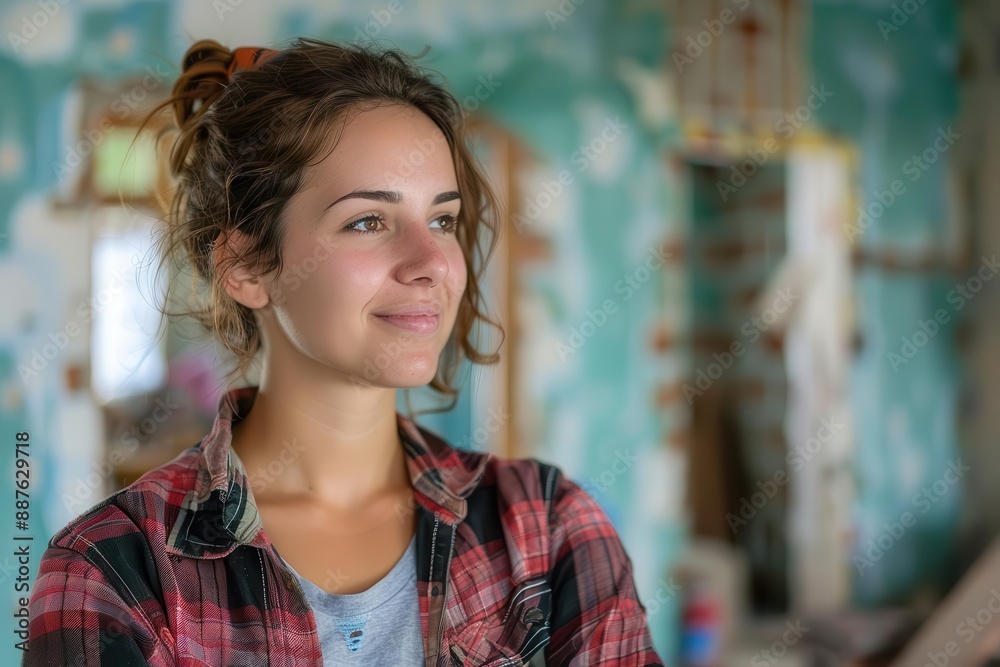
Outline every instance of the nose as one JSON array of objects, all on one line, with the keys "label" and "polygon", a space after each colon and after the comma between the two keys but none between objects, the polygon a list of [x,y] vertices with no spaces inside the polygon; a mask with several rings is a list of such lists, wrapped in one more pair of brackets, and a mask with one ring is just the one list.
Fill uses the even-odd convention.
[{"label": "nose", "polygon": [[439,244],[450,241],[442,233],[429,227],[425,222],[405,224],[406,232],[397,236],[400,260],[397,269],[398,280],[407,283],[417,280],[427,280],[432,286],[444,280],[449,271],[448,257],[442,250]]}]

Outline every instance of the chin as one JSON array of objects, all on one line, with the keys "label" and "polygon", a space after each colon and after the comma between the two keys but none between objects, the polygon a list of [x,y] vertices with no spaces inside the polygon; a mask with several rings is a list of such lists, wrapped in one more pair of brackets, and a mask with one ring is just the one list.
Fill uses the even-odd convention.
[{"label": "chin", "polygon": [[386,374],[387,378],[398,387],[416,387],[423,386],[430,383],[433,379],[437,371],[437,363],[432,366],[422,367],[404,370],[394,370]]},{"label": "chin", "polygon": [[438,368],[438,354],[430,355],[419,355],[423,358],[414,358],[418,355],[402,355],[406,358],[394,358],[385,354],[378,354],[373,356],[369,356],[363,363],[360,370],[356,375],[360,381],[368,384],[399,388],[415,388],[429,384],[433,380]]},{"label": "chin", "polygon": [[418,389],[428,385],[433,379],[433,375],[429,375],[424,380],[409,382],[402,381],[391,383],[394,388],[399,389]]}]

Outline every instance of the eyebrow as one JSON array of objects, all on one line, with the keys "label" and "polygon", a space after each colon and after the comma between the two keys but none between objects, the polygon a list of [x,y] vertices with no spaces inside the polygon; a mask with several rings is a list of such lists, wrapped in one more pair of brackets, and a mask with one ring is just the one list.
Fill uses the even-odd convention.
[{"label": "eyebrow", "polygon": [[[327,206],[325,211],[342,201],[355,198],[374,200],[393,204],[397,204],[401,202],[403,198],[401,193],[397,191],[373,190],[356,190],[345,195],[339,198]],[[438,194],[432,202],[432,205],[437,205],[453,200],[460,199],[460,193],[456,191],[449,191]]]}]

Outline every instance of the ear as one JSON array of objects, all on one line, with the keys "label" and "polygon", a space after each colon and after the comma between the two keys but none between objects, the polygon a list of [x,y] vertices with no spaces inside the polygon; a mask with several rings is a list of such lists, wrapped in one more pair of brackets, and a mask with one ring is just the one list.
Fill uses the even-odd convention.
[{"label": "ear", "polygon": [[238,230],[234,230],[228,233],[221,233],[215,245],[214,254],[216,270],[229,268],[223,284],[228,295],[241,304],[252,309],[264,308],[269,302],[269,295],[263,280],[248,267],[237,261],[244,253],[249,244],[247,236]]}]

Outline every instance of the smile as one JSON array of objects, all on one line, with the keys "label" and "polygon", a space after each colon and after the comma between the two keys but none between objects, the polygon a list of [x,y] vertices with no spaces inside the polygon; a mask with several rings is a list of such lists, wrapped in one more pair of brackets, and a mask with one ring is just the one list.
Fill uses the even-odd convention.
[{"label": "smile", "polygon": [[401,316],[374,316],[379,320],[383,321],[393,326],[417,333],[426,334],[430,334],[436,332],[439,326],[440,316],[436,315]]}]

